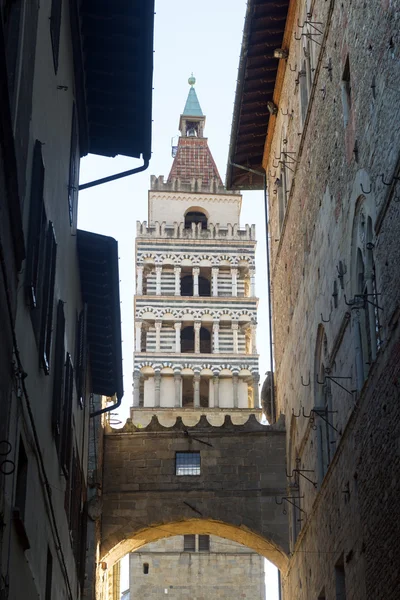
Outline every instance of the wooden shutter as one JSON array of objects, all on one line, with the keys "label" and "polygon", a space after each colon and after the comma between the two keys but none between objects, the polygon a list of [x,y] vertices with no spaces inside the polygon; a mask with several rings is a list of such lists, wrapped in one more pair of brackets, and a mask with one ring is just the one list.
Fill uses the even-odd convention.
[{"label": "wooden shutter", "polygon": [[76,360],[75,358],[76,378],[77,394],[79,406],[83,408],[84,404],[87,360],[87,306],[85,305],[79,316],[77,327]]},{"label": "wooden shutter", "polygon": [[55,73],[57,73],[59,60],[60,31],[61,29],[62,4],[62,0],[52,0],[51,6],[50,25],[51,45],[52,43],[53,60]]},{"label": "wooden shutter", "polygon": [[73,388],[73,369],[70,354],[67,353],[65,368],[64,395],[64,402],[62,420],[62,426],[61,449],[60,456],[61,464],[65,477],[68,478],[70,474],[71,464],[72,442],[72,410]]},{"label": "wooden shutter", "polygon": [[65,345],[64,341],[65,331],[65,325],[64,304],[62,300],[58,300],[57,309],[56,338],[55,341],[54,370],[53,395],[52,424],[53,433],[58,453],[60,450],[60,445],[62,426],[62,412],[64,396],[64,367]]},{"label": "wooden shutter", "polygon": [[39,291],[41,280],[41,268],[45,243],[45,238],[46,218],[43,199],[44,177],[45,173],[42,156],[42,143],[36,140],[34,150],[32,168],[30,200],[29,228],[28,233],[27,255],[26,268],[26,286],[29,305],[34,309],[38,307],[39,303]]},{"label": "wooden shutter", "polygon": [[77,126],[76,109],[74,103],[73,107],[71,133],[69,172],[68,196],[69,219],[71,228],[74,224],[76,215],[76,203],[78,192],[78,169],[77,167],[79,158],[78,155],[78,135]]},{"label": "wooden shutter", "polygon": [[50,360],[54,302],[54,294],[57,247],[53,224],[49,221],[46,238],[46,246],[43,285],[43,300],[42,305],[41,328],[40,344],[39,349],[41,361],[45,374],[49,374],[50,370]]}]

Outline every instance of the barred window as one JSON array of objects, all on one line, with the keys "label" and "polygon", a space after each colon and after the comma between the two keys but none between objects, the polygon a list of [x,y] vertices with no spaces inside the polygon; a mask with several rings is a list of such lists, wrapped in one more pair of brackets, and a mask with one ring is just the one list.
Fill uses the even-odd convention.
[{"label": "barred window", "polygon": [[209,535],[199,535],[198,538],[198,548],[199,552],[209,552],[210,548],[210,539]]},{"label": "barred window", "polygon": [[194,535],[184,535],[184,552],[195,552],[196,548],[196,536]]},{"label": "barred window", "polygon": [[176,452],[176,476],[195,476],[200,475],[200,452]]}]

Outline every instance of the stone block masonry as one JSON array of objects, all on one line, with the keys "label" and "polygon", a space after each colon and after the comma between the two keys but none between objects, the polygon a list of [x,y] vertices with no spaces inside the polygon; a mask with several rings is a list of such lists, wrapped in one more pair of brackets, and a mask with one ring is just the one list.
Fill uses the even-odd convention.
[{"label": "stone block masonry", "polygon": [[[228,416],[222,427],[212,427],[203,416],[195,427],[186,427],[179,418],[173,428],[163,427],[154,416],[151,422],[145,429],[139,429],[130,422],[121,430],[108,431],[105,436],[104,459],[102,542],[102,559],[110,564],[118,560],[127,552],[161,538],[184,533],[206,533],[228,538],[243,544],[263,555],[285,571],[287,563],[287,522],[281,506],[277,505],[275,499],[286,494],[285,457],[285,433],[279,424],[272,426],[263,426],[253,417],[244,425],[233,425]],[[176,476],[176,452],[200,452],[200,475]]]}]

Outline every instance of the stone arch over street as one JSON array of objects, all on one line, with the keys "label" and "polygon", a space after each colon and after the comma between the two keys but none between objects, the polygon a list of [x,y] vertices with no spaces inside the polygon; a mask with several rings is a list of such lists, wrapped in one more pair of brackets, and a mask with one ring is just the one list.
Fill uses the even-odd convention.
[{"label": "stone arch over street", "polygon": [[[286,495],[285,450],[285,432],[280,421],[274,426],[261,425],[253,415],[244,425],[234,425],[228,414],[222,426],[211,426],[204,415],[196,425],[188,427],[179,416],[174,426],[166,428],[154,417],[146,428],[135,427],[130,419],[121,430],[106,429],[104,440],[103,512],[102,517],[101,559],[110,567],[127,553],[162,538],[189,533],[217,535],[245,545],[264,556],[285,573],[288,559],[288,525],[280,499]],[[200,474],[180,476],[176,468],[176,454],[199,455]]]}]

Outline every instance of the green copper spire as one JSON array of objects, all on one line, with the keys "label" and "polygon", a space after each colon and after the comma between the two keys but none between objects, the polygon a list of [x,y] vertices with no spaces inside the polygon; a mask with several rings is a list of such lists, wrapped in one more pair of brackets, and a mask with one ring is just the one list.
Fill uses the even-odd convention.
[{"label": "green copper spire", "polygon": [[188,82],[191,87],[190,88],[188,96],[183,113],[181,113],[185,116],[198,117],[202,117],[203,115],[196,93],[194,87],[196,80],[192,73],[191,77],[189,77]]}]

